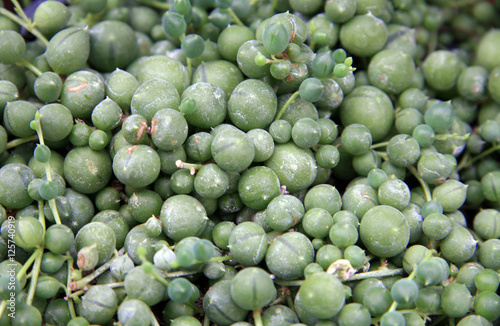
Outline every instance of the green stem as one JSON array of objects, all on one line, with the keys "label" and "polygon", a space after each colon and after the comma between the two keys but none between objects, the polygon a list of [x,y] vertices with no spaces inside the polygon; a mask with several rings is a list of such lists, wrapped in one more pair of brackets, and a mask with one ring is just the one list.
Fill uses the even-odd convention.
[{"label": "green stem", "polygon": [[[77,296],[73,296],[72,298],[76,304],[80,306],[81,304],[81,299]],[[82,294],[86,291],[80,291],[83,292],[78,294],[78,295]],[[80,292],[79,290],[78,292]]]},{"label": "green stem", "polygon": [[80,289],[87,285],[90,282],[105,272],[111,265],[119,256],[115,256],[109,260],[92,273],[90,274],[78,281],[71,282],[69,289],[73,291],[76,290]]},{"label": "green stem", "polygon": [[229,13],[233,20],[236,24],[241,26],[245,26],[245,25],[234,12],[231,8],[227,8],[227,12]]},{"label": "green stem", "polygon": [[73,265],[73,259],[70,254],[66,254],[67,262],[67,278],[66,291],[66,295],[69,299],[67,300],[69,309],[70,310],[70,314],[72,318],[76,318],[77,317],[73,302],[74,301],[70,298],[71,296],[71,288],[70,290],[71,279],[70,274],[71,276],[71,269]]},{"label": "green stem", "polygon": [[42,74],[43,72],[38,69],[38,68],[28,61],[26,59],[22,58],[21,59],[19,62],[21,64],[32,72],[37,76],[43,75]]},{"label": "green stem", "polygon": [[370,146],[370,149],[374,149],[378,148],[385,147],[387,146],[389,142],[382,142],[380,143],[374,144]]},{"label": "green stem", "polygon": [[186,57],[187,65],[187,67],[189,79],[190,81],[192,78],[192,59],[188,57]]},{"label": "green stem", "polygon": [[439,246],[439,240],[437,240],[431,239],[433,240],[429,240],[427,247],[430,249],[434,249],[435,251]]},{"label": "green stem", "polygon": [[273,0],[273,3],[272,1],[271,6],[268,13],[267,18],[271,17],[273,14],[276,7],[278,3],[278,0]]},{"label": "green stem", "polygon": [[168,278],[172,278],[183,277],[197,274],[201,271],[178,271],[176,272],[169,272],[171,273],[164,272],[162,273],[164,277]]},{"label": "green stem", "polygon": [[268,305],[271,306],[276,305],[281,303],[281,302],[287,298],[285,297],[289,295],[284,292],[272,302]]},{"label": "green stem", "polygon": [[[65,299],[73,299],[74,301],[78,301],[74,299],[78,298],[78,296],[82,295],[87,291],[81,290],[73,292],[72,292],[70,296],[66,296]],[[71,291],[71,289],[68,290]]]},{"label": "green stem", "polygon": [[7,306],[7,302],[6,300],[2,300],[1,304],[0,305],[0,316],[2,316]]},{"label": "green stem", "polygon": [[468,133],[464,135],[459,135],[456,133],[452,133],[454,134],[438,134],[435,139],[439,141],[445,141],[449,139],[460,140],[464,141],[468,139],[470,135],[469,133]]},{"label": "green stem", "polygon": [[51,199],[50,201],[49,199],[49,206],[51,209],[54,219],[57,225],[58,224],[62,224],[57,208],[56,204],[55,199]]},{"label": "green stem", "polygon": [[32,22],[26,22],[24,21],[20,18],[6,9],[4,8],[0,8],[0,14],[4,15],[5,16],[19,25],[23,27],[27,30],[43,43],[47,47],[49,42],[31,23]]},{"label": "green stem", "polygon": [[280,110],[278,114],[275,119],[275,120],[279,120],[291,103],[299,96],[299,92],[297,91],[291,95],[289,99],[288,99]]},{"label": "green stem", "polygon": [[404,269],[402,268],[398,268],[400,269],[387,269],[372,271],[356,274],[355,274],[345,281],[343,282],[357,281],[369,278],[376,277],[374,278],[387,277],[394,276],[403,274],[404,273]]},{"label": "green stem", "polygon": [[[355,274],[346,280],[340,279],[342,282],[346,282],[357,281],[369,278],[377,278],[394,276],[404,274],[404,268],[400,268],[398,269],[386,269],[367,272]],[[284,280],[276,279],[273,281],[280,286],[302,286],[303,280],[288,281]]]},{"label": "green stem", "polygon": [[[39,274],[41,269],[42,255],[38,255],[35,260],[35,262],[32,271],[32,276],[30,282],[29,291],[27,297],[26,303],[30,306],[32,302],[34,297]],[[44,252],[41,248],[40,253]]]},{"label": "green stem", "polygon": [[470,155],[470,153],[467,149],[465,153],[463,156],[455,169],[457,172],[461,170],[469,165]]},{"label": "green stem", "polygon": [[314,51],[315,50],[316,42],[314,39],[314,37],[313,37],[309,45],[310,48],[312,48],[310,49]]},{"label": "green stem", "polygon": [[393,311],[395,311],[397,309],[398,303],[395,301],[394,300],[390,307],[388,311],[388,312]]},{"label": "green stem", "polygon": [[39,222],[41,223],[43,227],[44,233],[45,235],[46,226],[44,213],[43,208],[44,210],[44,202],[42,201],[38,201]]},{"label": "green stem", "polygon": [[154,315],[153,313],[152,316],[151,320],[152,326],[160,326],[160,325],[155,316]]},{"label": "green stem", "polygon": [[294,303],[290,295],[287,295],[286,298],[287,304],[290,309],[294,310]]},{"label": "green stem", "polygon": [[461,169],[471,165],[476,162],[493,153],[496,151],[500,150],[500,144],[496,144],[498,145],[493,146],[479,154],[475,156],[467,162],[462,163],[462,161],[457,168],[457,171],[461,170]]},{"label": "green stem", "polygon": [[255,326],[263,326],[263,323],[261,314],[262,310],[260,309],[258,309],[253,311],[253,315]]},{"label": "green stem", "polygon": [[106,286],[110,288],[115,288],[124,287],[124,282],[122,281],[120,282],[106,283]]},{"label": "green stem", "polygon": [[169,10],[171,6],[171,4],[152,0],[138,0],[137,2],[143,5],[162,10]]},{"label": "green stem", "polygon": [[[43,252],[43,248],[40,247],[35,250],[21,268],[16,275],[16,277],[19,281],[23,276],[25,276],[27,271],[29,268],[33,263]],[[32,274],[38,274],[36,272]]]},{"label": "green stem", "polygon": [[206,315],[205,314],[203,322],[203,326],[210,326],[210,320],[208,316]]},{"label": "green stem", "polygon": [[421,185],[423,189],[426,200],[427,201],[433,200],[432,199],[432,195],[431,197],[430,189],[427,183],[419,176],[417,171],[415,167],[411,166],[408,168],[410,172],[411,172]]},{"label": "green stem", "polygon": [[44,139],[43,136],[43,132],[41,128],[40,121],[40,119],[38,115],[37,114],[38,119],[36,119],[38,122],[38,126],[36,132],[38,136],[39,143],[43,145],[45,145]]},{"label": "green stem", "polygon": [[233,257],[231,256],[222,256],[218,257],[213,257],[208,260],[208,262],[221,262],[233,259]]},{"label": "green stem", "polygon": [[22,7],[17,0],[12,0],[12,4],[13,3],[15,8],[14,9],[17,13],[25,22],[29,22],[30,20],[26,15]]},{"label": "green stem", "polygon": [[289,281],[277,279],[275,279],[274,282],[275,283],[281,286],[291,287],[294,286],[300,286],[303,284],[304,280],[299,280]]},{"label": "green stem", "polygon": [[278,62],[282,62],[289,61],[289,59],[279,58],[272,54],[271,57],[271,59],[267,59],[266,64],[270,64]]},{"label": "green stem", "polygon": [[389,159],[387,153],[387,152],[376,151],[376,154],[380,156],[384,161],[388,161]]},{"label": "green stem", "polygon": [[18,138],[8,142],[6,146],[6,150],[8,150],[16,147],[29,142],[38,140],[38,134],[37,136],[36,134],[31,136],[23,138]]},{"label": "green stem", "polygon": [[103,19],[103,15],[104,15],[106,11],[104,9],[102,12],[98,13],[86,13],[88,14],[84,17],[86,18],[81,19],[80,22],[89,27],[86,28],[93,26],[97,23]]},{"label": "green stem", "polygon": [[177,160],[176,163],[177,168],[186,169],[190,170],[190,174],[192,175],[196,174],[196,171],[200,169],[204,165],[200,164],[196,164],[183,162],[182,160]]},{"label": "green stem", "polygon": [[397,310],[403,314],[414,313],[415,313],[422,317],[422,318],[426,318],[429,315],[440,315],[444,313],[442,310],[433,311],[432,313],[426,313],[422,312],[417,309],[400,309],[402,310]]},{"label": "green stem", "polygon": [[151,274],[152,276],[166,287],[170,286],[169,285],[169,282],[165,280],[165,278],[153,269],[151,272]]},{"label": "green stem", "polygon": [[[40,116],[38,110],[35,116],[35,120],[37,123],[36,133],[37,133],[39,141],[40,144],[45,145],[44,141],[43,132],[41,126],[41,121]],[[60,218],[57,208],[56,204],[55,199],[52,199],[47,202],[49,202],[49,206],[51,210],[55,220],[57,224],[62,224]],[[45,163],[44,164],[45,172],[47,180],[52,181],[52,175],[51,177],[52,168],[51,170],[50,160]]]}]

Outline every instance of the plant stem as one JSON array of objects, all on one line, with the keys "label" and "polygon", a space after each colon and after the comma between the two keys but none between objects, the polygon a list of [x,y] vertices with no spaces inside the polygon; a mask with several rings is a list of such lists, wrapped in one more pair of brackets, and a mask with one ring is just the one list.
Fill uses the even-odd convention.
[{"label": "plant stem", "polygon": [[106,271],[111,265],[119,256],[115,256],[102,265],[92,273],[90,274],[78,281],[71,282],[70,286],[68,288],[73,291],[82,288],[94,279],[96,278]]},{"label": "plant stem", "polygon": [[[404,273],[403,267],[398,269],[389,269],[379,270],[355,274],[346,280],[340,279],[344,283],[346,282],[357,281],[369,278],[373,278],[388,277],[393,276],[400,275]],[[281,286],[302,286],[303,280],[288,281],[276,279],[273,281]]]},{"label": "plant stem", "polygon": [[434,311],[431,313],[424,313],[420,311],[417,309],[400,309],[402,310],[397,310],[403,314],[414,313],[415,313],[424,318],[429,315],[440,315],[445,313],[441,310]]},{"label": "plant stem", "polygon": [[6,300],[2,300],[1,304],[0,305],[0,316],[2,316],[7,306],[7,302]]},{"label": "plant stem", "polygon": [[[33,141],[38,140],[38,134],[37,136],[36,134],[31,136],[23,138],[18,138],[8,142],[6,146],[6,150],[8,150],[16,147],[25,143]],[[0,9],[2,9],[1,7]]]},{"label": "plant stem", "polygon": [[314,38],[315,37],[313,37],[309,45],[309,46],[311,49],[311,50],[315,51],[316,42]]},{"label": "plant stem", "polygon": [[380,156],[384,161],[388,161],[388,157],[387,152],[376,151],[376,154]]},{"label": "plant stem", "polygon": [[275,119],[275,120],[279,120],[291,103],[299,96],[299,92],[297,91],[291,95],[289,99],[288,99],[280,110],[278,114]]},{"label": "plant stem", "polygon": [[[31,254],[31,255],[21,268],[16,275],[16,277],[19,281],[23,276],[25,276],[27,271],[29,268],[33,263],[43,252],[43,248],[39,247]],[[37,274],[36,272],[33,274]]]},{"label": "plant stem", "polygon": [[31,63],[25,59],[24,58],[20,58],[22,59],[18,62],[21,64],[32,72],[37,76],[40,76],[43,72],[41,71],[35,66]]},{"label": "plant stem", "polygon": [[468,166],[469,166],[470,154],[470,153],[467,149],[466,151],[462,158],[455,169],[457,172]]},{"label": "plant stem", "polygon": [[394,300],[390,307],[388,311],[388,312],[393,311],[395,311],[397,309],[398,303],[395,301]]},{"label": "plant stem", "polygon": [[49,199],[49,207],[50,207],[53,214],[54,219],[57,225],[58,224],[62,224],[57,208],[56,204],[55,199],[51,199],[50,201]]},{"label": "plant stem", "polygon": [[343,282],[357,281],[369,278],[376,277],[374,278],[387,277],[394,276],[403,274],[404,273],[404,269],[402,268],[398,268],[400,269],[388,269],[372,271],[356,274],[355,274],[345,281]]},{"label": "plant stem", "polygon": [[[39,142],[40,144],[45,145],[44,140],[43,133],[41,125],[41,121],[39,113],[39,111],[38,110],[35,116],[35,120],[37,123],[36,132],[38,136]],[[54,218],[57,224],[62,224],[60,218],[57,208],[56,204],[55,199],[50,199],[48,202]],[[50,160],[44,163],[45,172],[47,180],[52,181],[52,175],[51,177],[52,168],[51,170]]]},{"label": "plant stem", "polygon": [[172,4],[151,0],[138,0],[137,2],[143,5],[145,5],[154,8],[163,10],[167,10],[170,9],[171,5]]},{"label": "plant stem", "polygon": [[287,295],[286,298],[287,304],[290,309],[294,310],[294,304],[292,299],[290,295]]},{"label": "plant stem", "polygon": [[192,76],[192,59],[188,57],[186,57],[187,67],[189,79],[191,82]]},{"label": "plant stem", "polygon": [[210,320],[206,314],[204,317],[203,324],[203,326],[210,326]]},{"label": "plant stem", "polygon": [[273,0],[273,3],[272,1],[271,6],[268,13],[267,18],[271,17],[273,14],[276,7],[278,3],[278,0]]},{"label": "plant stem", "polygon": [[470,134],[468,133],[464,135],[459,135],[456,133],[452,133],[454,134],[438,134],[435,139],[439,141],[445,141],[449,139],[463,140],[467,140],[469,138]]},{"label": "plant stem", "polygon": [[213,257],[208,260],[208,262],[221,262],[233,259],[233,257],[231,256],[222,256],[218,257]]},{"label": "plant stem", "polygon": [[[32,302],[35,294],[38,277],[40,272],[42,259],[42,255],[40,254],[36,257],[35,262],[32,271],[32,276],[30,282],[29,291],[27,296],[26,303],[30,306]],[[40,248],[40,253],[42,253],[44,249]]]},{"label": "plant stem", "polygon": [[276,305],[280,303],[285,299],[287,298],[285,297],[289,295],[284,292],[272,302],[268,305],[271,306]]},{"label": "plant stem", "polygon": [[151,274],[152,276],[166,287],[170,286],[169,285],[169,282],[161,275],[153,269],[151,272]]},{"label": "plant stem", "polygon": [[43,43],[46,47],[48,45],[49,41],[30,23],[32,22],[26,22],[24,21],[20,18],[6,9],[4,8],[0,8],[0,14],[4,15],[5,16],[19,25],[23,27],[27,30]]},{"label": "plant stem", "polygon": [[370,149],[374,149],[382,147],[386,147],[387,146],[389,142],[382,142],[380,143],[374,144],[370,146]]},{"label": "plant stem", "polygon": [[500,144],[496,144],[498,145],[493,146],[479,154],[475,156],[467,162],[462,163],[462,161],[457,168],[457,171],[461,170],[461,169],[471,165],[476,162],[493,153],[496,151],[500,150]]},{"label": "plant stem", "polygon": [[44,202],[42,201],[38,201],[39,221],[42,224],[44,232],[44,237],[45,235],[46,225],[45,221],[44,210],[43,212],[44,206]]},{"label": "plant stem", "polygon": [[178,271],[176,272],[172,272],[168,273],[166,272],[160,273],[166,278],[172,278],[183,277],[191,275],[197,274],[201,271]]},{"label": "plant stem", "polygon": [[66,295],[68,298],[67,303],[68,301],[68,305],[70,312],[70,314],[72,318],[77,318],[74,306],[73,301],[71,298],[71,288],[70,290],[71,279],[70,274],[71,276],[71,268],[73,265],[73,258],[68,254],[66,255],[67,259],[67,274]]},{"label": "plant stem", "polygon": [[110,288],[115,288],[124,287],[124,282],[122,281],[120,282],[106,283],[105,285]]},{"label": "plant stem", "polygon": [[253,315],[255,326],[263,326],[263,323],[261,314],[262,310],[260,309],[258,309],[253,311]]},{"label": "plant stem", "polygon": [[183,162],[182,160],[177,160],[176,163],[177,168],[186,169],[190,170],[190,174],[192,175],[196,174],[196,171],[200,169],[204,165],[200,164],[196,164]]},{"label": "plant stem", "polygon": [[155,316],[154,315],[153,313],[152,315],[152,319],[151,321],[153,326],[160,326],[160,325],[157,320]]},{"label": "plant stem", "polygon": [[245,25],[234,12],[231,8],[227,8],[227,12],[229,13],[233,20],[236,24],[241,26],[245,26]]},{"label": "plant stem", "polygon": [[[72,299],[79,298],[77,297],[85,293],[87,291],[81,290],[73,292],[72,292],[70,296],[66,296],[65,299]],[[69,291],[71,291],[70,288]]]},{"label": "plant stem", "polygon": [[11,2],[13,3],[15,8],[14,9],[22,19],[26,22],[30,21],[30,20],[26,15],[22,7],[17,0],[12,0]]},{"label": "plant stem", "polygon": [[423,189],[426,200],[427,201],[433,200],[432,199],[432,198],[428,184],[419,176],[417,171],[415,167],[411,166],[408,168],[410,172],[411,172],[421,185]]}]

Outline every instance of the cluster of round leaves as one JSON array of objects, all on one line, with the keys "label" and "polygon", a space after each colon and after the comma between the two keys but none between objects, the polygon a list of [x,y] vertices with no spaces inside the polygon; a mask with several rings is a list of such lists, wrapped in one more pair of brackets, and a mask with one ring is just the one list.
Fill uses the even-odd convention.
[{"label": "cluster of round leaves", "polygon": [[[371,325],[421,325],[421,313],[460,319],[458,325],[487,325],[498,320],[499,223],[500,165],[487,155],[497,150],[500,139],[498,71],[500,47],[499,31],[484,29],[494,21],[494,5],[484,0],[470,6],[470,14],[452,15],[444,5],[419,1],[287,1],[282,13],[266,16],[276,2],[256,6],[244,0],[172,0],[167,11],[113,1],[80,0],[78,5],[67,6],[55,1],[45,1],[33,14],[34,27],[50,41],[27,42],[2,14],[0,18],[0,105],[2,109],[0,190],[2,209],[0,280],[2,299],[10,299],[6,243],[13,234],[18,262],[27,263],[30,253],[45,250],[35,264],[43,272],[35,283],[24,270],[14,281],[20,324],[38,325],[43,322],[69,325],[105,324],[117,318],[122,325],[149,325],[154,317],[150,307],[168,300],[162,311],[164,322],[173,325],[201,325],[197,318],[202,296],[204,315],[219,325],[247,325],[249,311],[266,310],[253,316],[267,326],[278,322],[314,325]],[[103,266],[108,269],[82,296],[77,319],[62,296],[69,281],[85,281],[81,276]],[[409,277],[371,278],[344,286],[339,277],[348,278],[354,270],[384,271],[401,267]],[[474,63],[466,52],[473,45],[459,34],[437,31],[446,23],[484,35],[478,45]],[[279,303],[288,293],[278,296],[279,284],[304,279],[291,297],[294,309]],[[461,49],[426,52],[436,42]],[[380,267],[371,256],[390,259]],[[190,275],[203,275],[211,287]],[[353,58],[362,69],[353,74]],[[14,224],[6,220],[9,213],[16,214]],[[427,247],[439,250],[439,255],[430,255]],[[24,297],[34,294],[29,306]],[[32,142],[37,135],[45,142]],[[226,252],[232,259],[223,263]]]}]

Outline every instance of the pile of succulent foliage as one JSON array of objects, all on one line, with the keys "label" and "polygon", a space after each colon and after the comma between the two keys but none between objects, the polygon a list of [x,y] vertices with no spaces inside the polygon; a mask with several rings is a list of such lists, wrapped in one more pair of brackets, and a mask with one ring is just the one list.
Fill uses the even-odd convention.
[{"label": "pile of succulent foliage", "polygon": [[498,325],[500,318],[500,161],[500,0],[127,0],[11,1],[0,8],[0,325],[243,326],[277,326],[288,325],[337,326]]}]

